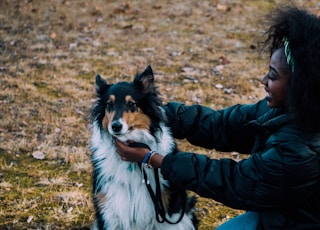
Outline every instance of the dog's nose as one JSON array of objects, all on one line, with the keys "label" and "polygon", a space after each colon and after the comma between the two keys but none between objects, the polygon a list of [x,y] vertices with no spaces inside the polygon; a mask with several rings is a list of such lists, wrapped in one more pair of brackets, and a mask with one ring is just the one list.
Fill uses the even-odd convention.
[{"label": "dog's nose", "polygon": [[115,132],[120,132],[122,128],[122,123],[118,121],[113,121],[112,124],[112,130]]}]

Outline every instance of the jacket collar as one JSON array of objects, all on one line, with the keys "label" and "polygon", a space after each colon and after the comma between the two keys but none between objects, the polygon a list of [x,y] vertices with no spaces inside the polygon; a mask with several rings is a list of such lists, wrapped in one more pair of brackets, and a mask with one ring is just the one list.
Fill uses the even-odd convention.
[{"label": "jacket collar", "polygon": [[248,125],[253,127],[259,130],[269,131],[271,132],[277,130],[278,128],[283,126],[291,122],[292,118],[291,120],[288,115],[286,113],[285,114],[283,109],[272,109],[267,112],[261,116],[256,119],[249,122]]}]

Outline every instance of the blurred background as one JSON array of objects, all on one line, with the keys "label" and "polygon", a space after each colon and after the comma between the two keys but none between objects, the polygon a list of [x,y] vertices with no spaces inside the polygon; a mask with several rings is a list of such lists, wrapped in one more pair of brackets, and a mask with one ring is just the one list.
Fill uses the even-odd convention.
[{"label": "blurred background", "polygon": [[[0,0],[0,229],[89,229],[92,223],[94,214],[91,192],[91,169],[89,145],[90,133],[90,108],[95,98],[94,89],[94,76],[98,73],[110,83],[121,81],[131,81],[136,73],[143,71],[149,63],[154,70],[156,82],[162,95],[163,102],[172,101],[180,101],[189,104],[199,103],[217,109],[237,103],[253,103],[265,96],[259,81],[260,77],[267,71],[269,54],[260,51],[258,43],[263,40],[263,16],[280,3],[287,1],[234,0],[174,1],[134,0],[122,1],[100,0]],[[201,222],[199,229],[213,229],[218,225],[243,211],[232,210],[217,202],[199,197],[197,214]],[[238,160],[244,157],[236,153],[223,153],[191,146],[183,140],[177,142],[180,149],[205,154],[215,158],[230,157]],[[295,2],[316,14],[320,15],[320,3],[316,0],[299,1]]]}]

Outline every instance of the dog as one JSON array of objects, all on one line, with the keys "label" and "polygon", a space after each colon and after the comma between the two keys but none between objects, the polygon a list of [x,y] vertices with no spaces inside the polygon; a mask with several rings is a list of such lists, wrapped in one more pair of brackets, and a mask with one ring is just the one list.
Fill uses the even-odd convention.
[{"label": "dog", "polygon": [[188,196],[186,190],[180,186],[164,180],[158,169],[146,168],[144,164],[122,161],[116,150],[115,139],[125,142],[132,141],[143,144],[159,154],[164,155],[177,151],[177,146],[166,123],[166,118],[159,92],[154,82],[154,75],[150,65],[143,72],[137,74],[132,82],[121,82],[114,84],[108,84],[100,75],[96,75],[96,100],[93,105],[91,111],[92,127],[91,144],[93,172],[93,200],[95,211],[94,229],[140,230],[144,229],[157,230],[186,230],[197,229],[198,221],[195,214],[195,208],[196,200],[194,196]]}]

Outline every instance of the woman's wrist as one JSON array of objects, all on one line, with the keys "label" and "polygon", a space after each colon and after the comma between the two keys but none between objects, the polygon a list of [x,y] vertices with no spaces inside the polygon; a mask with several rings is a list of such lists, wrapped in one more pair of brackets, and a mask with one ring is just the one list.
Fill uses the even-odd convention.
[{"label": "woman's wrist", "polygon": [[142,163],[148,164],[150,160],[150,158],[151,158],[153,154],[155,154],[156,151],[152,150],[151,149],[148,153],[147,151],[147,155],[146,153],[142,161]]},{"label": "woman's wrist", "polygon": [[163,156],[162,156],[155,151],[151,150],[150,151],[146,153],[142,161],[142,163],[147,165],[150,168],[160,168],[162,163]]},{"label": "woman's wrist", "polygon": [[163,156],[157,153],[155,153],[150,160],[150,165],[154,168],[160,168],[162,163],[163,157]]}]

